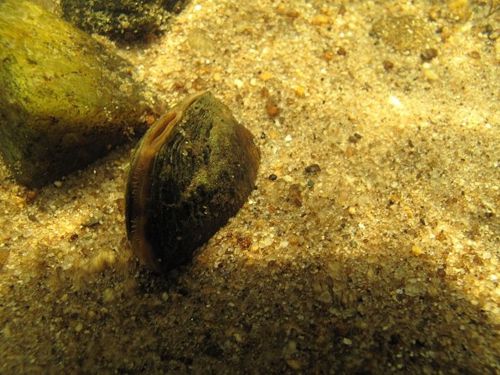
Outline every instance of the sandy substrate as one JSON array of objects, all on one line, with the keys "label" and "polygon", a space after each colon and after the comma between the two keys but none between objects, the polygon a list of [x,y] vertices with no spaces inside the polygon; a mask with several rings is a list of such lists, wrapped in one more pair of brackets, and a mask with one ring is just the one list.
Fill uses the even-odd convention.
[{"label": "sandy substrate", "polygon": [[[499,372],[499,341],[500,149],[498,12],[491,14],[489,1],[449,1],[446,7],[432,1],[359,1],[355,2],[194,0],[172,23],[168,34],[145,47],[120,51],[137,66],[140,78],[161,96],[158,106],[165,108],[193,92],[211,89],[254,134],[262,156],[256,189],[236,217],[197,252],[193,262],[162,278],[148,272],[132,256],[124,228],[124,184],[133,143],[121,148],[87,168],[39,191],[29,191],[15,183],[2,162],[0,168],[0,373],[286,373],[457,373],[482,374]],[[390,31],[397,22],[409,24],[411,32]]]}]

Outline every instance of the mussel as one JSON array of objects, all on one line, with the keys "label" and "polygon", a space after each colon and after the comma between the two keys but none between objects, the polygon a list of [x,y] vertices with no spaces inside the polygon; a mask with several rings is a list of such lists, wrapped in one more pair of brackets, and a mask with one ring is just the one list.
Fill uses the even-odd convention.
[{"label": "mussel", "polygon": [[208,92],[188,97],[155,122],[142,138],[132,158],[126,189],[126,226],[128,239],[134,252],[142,262],[155,271],[163,273],[191,260],[194,251],[203,244],[236,214],[254,188],[260,158],[260,154],[250,131],[236,121],[228,107]]}]

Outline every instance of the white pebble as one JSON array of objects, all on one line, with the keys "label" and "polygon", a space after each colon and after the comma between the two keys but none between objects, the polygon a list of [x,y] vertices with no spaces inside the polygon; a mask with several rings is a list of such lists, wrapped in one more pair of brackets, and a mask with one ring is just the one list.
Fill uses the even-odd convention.
[{"label": "white pebble", "polygon": [[240,79],[235,79],[234,82],[235,86],[240,89],[243,88],[244,84],[242,80]]},{"label": "white pebble", "polygon": [[400,99],[393,95],[390,95],[389,99],[389,103],[395,107],[397,108],[401,108],[403,106],[400,100]]}]

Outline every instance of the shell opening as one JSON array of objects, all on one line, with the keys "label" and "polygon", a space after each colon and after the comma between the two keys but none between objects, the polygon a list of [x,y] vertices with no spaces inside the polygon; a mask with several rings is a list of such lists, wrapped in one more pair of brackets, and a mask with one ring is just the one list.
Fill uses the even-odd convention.
[{"label": "shell opening", "polygon": [[165,136],[170,130],[171,124],[175,123],[178,116],[177,112],[170,112],[164,118],[160,120],[157,126],[155,126],[149,139],[149,145],[156,151],[162,144],[164,142]]}]

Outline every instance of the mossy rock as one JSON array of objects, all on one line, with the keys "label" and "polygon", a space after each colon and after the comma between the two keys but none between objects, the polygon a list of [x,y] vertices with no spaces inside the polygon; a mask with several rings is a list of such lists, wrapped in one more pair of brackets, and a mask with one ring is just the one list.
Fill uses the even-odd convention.
[{"label": "mossy rock", "polygon": [[0,152],[18,182],[31,187],[38,187],[86,165],[106,153],[109,149],[125,140],[134,128],[143,128],[141,119],[148,108],[141,87],[131,76],[132,68],[130,64],[83,32],[29,1],[19,0],[0,1],[0,110]]},{"label": "mossy rock", "polygon": [[61,0],[61,5],[64,18],[81,29],[88,32],[107,36],[116,41],[125,42],[146,40],[152,36],[161,34],[165,29],[166,24],[172,13],[179,12],[188,0],[95,0],[91,1],[85,0]]}]

